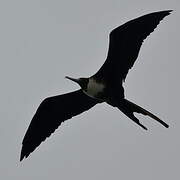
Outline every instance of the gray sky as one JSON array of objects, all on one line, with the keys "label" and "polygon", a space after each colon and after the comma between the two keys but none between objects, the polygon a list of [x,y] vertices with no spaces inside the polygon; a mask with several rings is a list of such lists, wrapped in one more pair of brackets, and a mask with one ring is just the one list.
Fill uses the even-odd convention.
[{"label": "gray sky", "polygon": [[[179,80],[180,74],[179,69],[180,63],[179,46],[180,38],[179,34],[180,30],[180,0],[147,0],[113,0],[109,1],[99,0],[78,0],[74,1],[66,0],[30,0],[0,0],[0,80],[1,84],[0,103],[0,140],[1,144],[0,153],[0,166],[1,178],[8,180],[14,179],[39,180],[60,179],[67,180],[72,179],[85,180],[133,179],[144,180],[161,179],[166,180],[179,178],[180,156],[179,157],[180,146],[179,95],[180,89]],[[76,84],[64,79],[65,75],[76,77],[92,75],[102,64],[106,57],[108,45],[108,33],[117,26],[129,20],[151,12],[169,9],[175,10],[171,15],[165,18],[155,31],[146,40],[142,47],[134,68],[130,71],[126,80],[125,88],[127,98],[156,114],[169,124],[171,128],[167,129],[147,117],[138,115],[142,123],[148,127],[149,131],[144,131],[116,109],[104,104],[98,105],[92,109],[66,122],[49,138],[34,151],[29,158],[20,163],[19,159],[22,140],[33,115],[39,104],[45,97],[73,91],[79,88]]]}]

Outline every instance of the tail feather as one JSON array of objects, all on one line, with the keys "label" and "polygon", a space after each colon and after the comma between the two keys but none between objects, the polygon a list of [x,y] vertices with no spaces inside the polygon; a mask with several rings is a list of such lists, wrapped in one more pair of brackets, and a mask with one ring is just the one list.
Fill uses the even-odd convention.
[{"label": "tail feather", "polygon": [[152,118],[161,124],[165,127],[167,128],[170,126],[156,116],[150,112],[139,106],[134,103],[129,101],[130,100],[124,99],[124,101],[122,105],[118,107],[122,112],[135,122],[142,127],[142,128],[147,130],[147,128],[141,124],[137,118],[135,117],[133,113],[136,112],[136,113],[140,113],[144,115],[146,115]]},{"label": "tail feather", "polygon": [[160,123],[165,127],[167,128],[170,126],[156,116],[150,112],[139,106],[134,103],[131,102],[127,100],[125,101],[128,102],[132,107],[134,112],[140,113],[144,115],[147,115],[155,120]]}]

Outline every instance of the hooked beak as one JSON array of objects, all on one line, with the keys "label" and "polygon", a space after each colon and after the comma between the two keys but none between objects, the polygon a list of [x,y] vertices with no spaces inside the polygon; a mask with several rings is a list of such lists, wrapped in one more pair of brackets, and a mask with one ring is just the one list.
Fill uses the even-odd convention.
[{"label": "hooked beak", "polygon": [[66,78],[79,84],[79,79],[72,78],[67,76],[64,77]]}]

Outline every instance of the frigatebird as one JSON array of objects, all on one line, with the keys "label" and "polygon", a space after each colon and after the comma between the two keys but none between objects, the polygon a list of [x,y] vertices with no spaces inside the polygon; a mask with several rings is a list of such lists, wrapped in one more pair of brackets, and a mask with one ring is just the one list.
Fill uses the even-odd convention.
[{"label": "frigatebird", "polygon": [[100,69],[93,76],[86,78],[79,78],[77,79],[66,76],[66,78],[79,84],[80,89],[69,93],[44,99],[38,108],[29,126],[22,143],[22,147],[20,161],[25,157],[27,158],[30,153],[34,151],[36,147],[56,130],[61,123],[83,112],[88,110],[97,104],[105,102],[111,106],[116,107],[132,120],[144,129],[147,130],[134,115],[134,113],[139,113],[149,116],[167,128],[170,126],[150,112],[130,101],[125,98],[123,84],[128,72],[132,67],[139,54],[140,48],[143,42],[150,33],[153,32],[156,27],[165,16],[169,15],[172,10],[168,10],[166,11],[154,12],[129,21],[111,31],[109,37],[109,48],[106,60]]}]

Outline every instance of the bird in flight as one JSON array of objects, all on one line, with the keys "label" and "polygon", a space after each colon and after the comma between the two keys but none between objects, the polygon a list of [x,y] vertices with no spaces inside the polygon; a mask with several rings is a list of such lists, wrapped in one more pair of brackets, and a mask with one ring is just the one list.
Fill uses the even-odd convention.
[{"label": "bird in flight", "polygon": [[97,104],[105,102],[111,106],[116,107],[138,125],[147,131],[147,129],[134,115],[134,113],[139,113],[150,116],[153,119],[160,123],[166,128],[170,127],[166,123],[150,112],[130,101],[125,98],[123,84],[128,72],[132,67],[139,54],[140,48],[143,42],[146,38],[157,26],[164,17],[170,14],[172,10],[167,10],[148,14],[129,21],[111,31],[109,37],[109,48],[106,60],[100,69],[93,76],[86,78],[79,78],[77,79],[66,76],[66,78],[79,84],[80,89],[66,94],[49,97],[43,100],[39,106],[33,118],[23,139],[20,161],[28,157],[30,153],[34,151],[40,144],[56,130],[61,123],[83,112],[88,110]]}]

